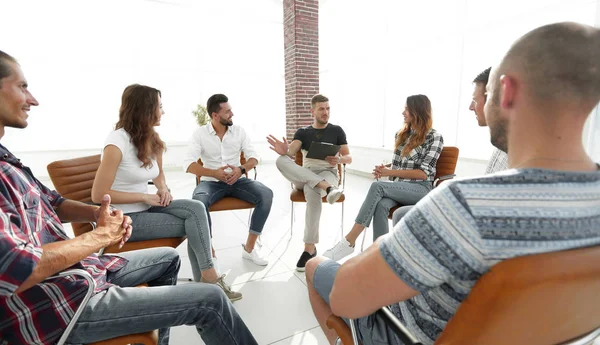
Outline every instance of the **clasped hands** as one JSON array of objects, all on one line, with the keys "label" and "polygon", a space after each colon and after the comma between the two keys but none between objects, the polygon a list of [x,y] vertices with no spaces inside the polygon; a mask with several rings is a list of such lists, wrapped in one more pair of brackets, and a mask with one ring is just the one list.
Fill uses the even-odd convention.
[{"label": "clasped hands", "polygon": [[94,231],[95,234],[100,235],[100,238],[105,242],[107,247],[118,243],[120,249],[128,241],[132,233],[132,220],[129,216],[125,216],[121,210],[115,209],[111,209],[110,204],[111,197],[107,194],[104,195],[100,206],[94,213],[96,220],[97,227]]},{"label": "clasped hands", "polygon": [[229,164],[215,170],[214,177],[221,181],[230,185],[234,184],[242,175],[241,169],[237,166],[229,165]]},{"label": "clasped hands", "polygon": [[387,168],[385,165],[381,164],[382,165],[376,165],[372,172],[372,173],[376,179],[380,179],[381,177],[390,176],[391,169]]}]

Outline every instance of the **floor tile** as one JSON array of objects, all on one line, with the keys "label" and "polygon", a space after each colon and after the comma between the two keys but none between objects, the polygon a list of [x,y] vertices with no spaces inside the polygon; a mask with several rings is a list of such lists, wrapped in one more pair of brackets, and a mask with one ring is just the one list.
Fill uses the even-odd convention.
[{"label": "floor tile", "polygon": [[319,326],[311,329],[304,332],[300,333],[279,341],[275,342],[269,345],[325,345],[329,344],[326,337]]},{"label": "floor tile", "polygon": [[254,335],[259,344],[269,344],[286,338],[292,335],[306,331],[318,325],[309,303],[306,286],[290,271],[285,273],[267,277],[261,280],[233,285],[234,289],[243,293],[245,298],[234,303],[236,308]]}]

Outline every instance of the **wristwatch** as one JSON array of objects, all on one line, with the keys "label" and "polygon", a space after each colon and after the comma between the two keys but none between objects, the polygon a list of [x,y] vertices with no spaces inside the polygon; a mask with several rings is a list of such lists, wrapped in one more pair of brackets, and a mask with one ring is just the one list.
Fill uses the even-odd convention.
[{"label": "wristwatch", "polygon": [[244,166],[240,165],[239,168],[241,171],[242,175],[246,174],[246,170]]}]

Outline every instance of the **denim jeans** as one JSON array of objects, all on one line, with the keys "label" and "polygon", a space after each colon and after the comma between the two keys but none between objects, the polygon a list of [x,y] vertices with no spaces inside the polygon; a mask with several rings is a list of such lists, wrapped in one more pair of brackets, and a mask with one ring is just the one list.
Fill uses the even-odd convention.
[{"label": "denim jeans", "polygon": [[315,186],[324,180],[333,186],[338,186],[338,172],[337,167],[327,168],[307,168],[300,166],[293,160],[286,155],[282,155],[276,161],[276,165],[278,169],[286,179],[292,183],[296,189],[303,191],[307,203],[305,217],[304,243],[309,244],[315,244],[319,242],[319,231],[320,219],[322,208],[322,197],[325,196],[325,191]]},{"label": "denim jeans", "polygon": [[[85,308],[68,339],[68,344],[85,344],[129,334],[139,333],[160,329],[159,345],[169,345],[169,327],[181,325],[194,325],[205,343],[209,345],[229,344],[242,345],[257,343],[239,315],[220,288],[214,284],[192,283],[175,286],[180,263],[178,254],[174,249],[165,247],[119,253],[119,255],[129,260],[128,264],[120,270],[107,274],[107,280],[116,285],[93,296]],[[149,287],[145,288],[134,287],[143,283],[148,283]]]},{"label": "denim jeans", "polygon": [[187,249],[193,275],[194,281],[199,282],[201,277],[201,271],[208,269],[213,267],[211,251],[211,243],[206,209],[202,203],[195,200],[183,199],[179,200],[174,200],[166,207],[154,206],[145,211],[129,213],[127,215],[131,217],[133,230],[132,235],[129,242],[165,238],[180,237],[187,236],[188,244]]},{"label": "denim jeans", "polygon": [[414,206],[415,205],[408,205],[406,206],[402,206],[395,210],[392,216],[392,227],[395,227],[400,221]]},{"label": "denim jeans", "polygon": [[372,183],[367,195],[363,203],[355,220],[355,222],[366,227],[370,225],[371,220],[373,220],[373,241],[379,237],[389,232],[388,214],[391,208],[399,204],[406,205],[414,205],[432,189],[432,183],[427,181],[413,182],[403,182],[377,181]]},{"label": "denim jeans", "polygon": [[[256,235],[260,235],[271,210],[273,195],[273,191],[260,182],[248,178],[242,177],[232,185],[219,181],[202,181],[195,189],[193,193],[193,199],[197,200],[203,203],[207,210],[212,204],[225,197],[231,196],[254,204],[255,208],[252,214],[249,230],[249,232]],[[212,233],[212,220],[208,211],[208,223]]]},{"label": "denim jeans", "polygon": [[[390,345],[388,344],[402,345],[403,343],[395,334],[393,330],[389,328],[383,319],[378,314],[372,314],[368,316],[353,320],[356,327],[358,341],[365,345]],[[328,260],[320,263],[315,270],[313,280],[313,286],[321,298],[330,306],[330,295],[334,282],[335,276],[341,265],[334,261]],[[344,321],[349,325],[350,320],[345,318]]]}]

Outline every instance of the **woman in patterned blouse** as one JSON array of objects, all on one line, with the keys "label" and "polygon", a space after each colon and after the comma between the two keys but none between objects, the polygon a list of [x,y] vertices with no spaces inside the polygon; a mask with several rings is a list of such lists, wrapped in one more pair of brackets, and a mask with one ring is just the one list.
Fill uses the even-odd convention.
[{"label": "woman in patterned blouse", "polygon": [[[414,95],[408,97],[403,113],[404,119],[404,126],[396,135],[392,165],[379,165],[374,168],[373,174],[378,181],[373,182],[357,216],[354,225],[349,234],[332,248],[325,252],[324,256],[334,260],[339,260],[353,252],[356,239],[373,219],[373,241],[380,236],[389,232],[388,215],[391,208],[397,205],[414,205],[433,188],[437,161],[443,148],[443,136],[432,128],[432,114],[430,101],[426,95]],[[388,177],[390,181],[379,181],[381,177]]]}]

